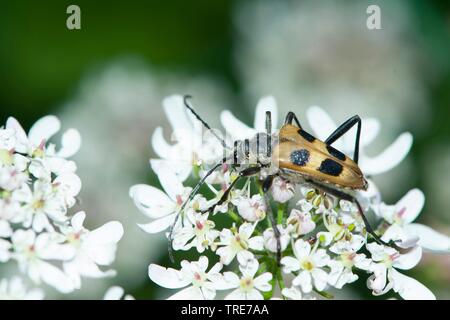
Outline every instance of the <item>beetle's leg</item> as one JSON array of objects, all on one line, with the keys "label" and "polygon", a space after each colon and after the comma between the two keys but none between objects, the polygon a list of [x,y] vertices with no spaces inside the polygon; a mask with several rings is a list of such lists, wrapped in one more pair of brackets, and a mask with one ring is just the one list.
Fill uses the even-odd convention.
[{"label": "beetle's leg", "polygon": [[293,119],[294,120],[296,124],[299,128],[302,128],[298,119],[294,113],[292,112],[288,112],[288,113],[285,119],[285,124],[292,124]]},{"label": "beetle's leg", "polygon": [[[272,151],[271,151],[272,127],[272,122],[271,113],[270,111],[266,111],[266,132],[267,138],[266,136],[267,148],[266,147],[267,154],[266,152],[267,157],[271,157]],[[258,155],[259,153],[259,147],[258,149]]]},{"label": "beetle's leg", "polygon": [[387,243],[382,240],[375,232],[364,213],[360,204],[358,200],[353,196],[335,189],[319,184],[315,183],[314,181],[308,180],[308,182],[316,187],[321,190],[329,194],[344,200],[346,200],[356,204],[360,215],[365,225],[366,230],[375,240],[379,244],[389,246],[399,251],[404,249],[400,248],[394,243]]},{"label": "beetle's leg", "polygon": [[201,211],[203,213],[208,212],[212,212],[216,206],[218,206],[224,203],[228,198],[229,194],[240,178],[254,175],[260,172],[261,171],[261,167],[257,166],[253,167],[250,167],[240,171],[238,176],[228,187],[225,191],[224,193],[218,201],[210,207],[208,209]]},{"label": "beetle's leg", "polygon": [[281,247],[280,232],[276,223],[269,199],[268,192],[273,182],[273,180],[275,176],[274,175],[270,175],[265,179],[263,183],[262,188],[264,195],[264,199],[267,212],[267,214],[271,223],[277,243],[277,264],[280,265],[281,255]]},{"label": "beetle's leg", "polygon": [[348,131],[356,124],[357,124],[357,129],[355,145],[354,152],[353,160],[357,163],[358,163],[359,153],[359,148],[361,129],[361,125],[362,125],[360,117],[356,115],[351,118],[347,120],[343,123],[332,133],[330,135],[325,141],[326,144],[330,145],[342,136]]},{"label": "beetle's leg", "polygon": [[204,183],[209,176],[216,170],[225,163],[227,159],[225,157],[221,162],[217,164],[206,173],[205,175],[197,184],[192,190],[189,194],[188,198],[183,202],[180,208],[177,213],[174,221],[171,225],[169,231],[169,256],[171,261],[174,262],[172,247],[173,236],[173,232],[176,224],[185,207],[194,197],[199,189]]}]

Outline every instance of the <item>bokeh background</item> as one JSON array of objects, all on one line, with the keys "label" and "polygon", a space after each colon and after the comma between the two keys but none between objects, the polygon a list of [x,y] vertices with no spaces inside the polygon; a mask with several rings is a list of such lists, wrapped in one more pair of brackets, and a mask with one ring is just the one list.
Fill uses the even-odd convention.
[{"label": "bokeh background", "polygon": [[[409,156],[400,166],[376,179],[386,202],[394,203],[409,189],[416,186],[425,191],[427,201],[419,220],[445,233],[450,234],[450,88],[450,2],[436,1],[227,1],[223,0],[171,1],[30,1],[3,1],[0,12],[0,124],[13,115],[27,128],[41,116],[51,113],[61,117],[65,128],[76,127],[85,139],[76,160],[83,185],[79,206],[88,213],[88,224],[92,229],[114,218],[125,225],[125,235],[120,244],[115,265],[119,275],[114,279],[85,281],[82,289],[67,298],[100,298],[110,285],[119,285],[138,299],[164,298],[168,293],[152,285],[147,275],[148,263],[168,263],[164,238],[143,233],[135,224],[146,221],[128,198],[128,188],[135,183],[159,184],[147,162],[154,155],[149,138],[157,125],[164,125],[168,137],[168,122],[162,110],[161,101],[164,96],[175,93],[188,93],[194,95],[196,108],[215,126],[219,125],[218,116],[221,110],[228,109],[248,123],[252,123],[254,108],[259,97],[271,94],[275,96],[282,114],[293,109],[306,124],[305,111],[309,105],[319,105],[340,122],[354,114],[380,118],[383,129],[371,152],[375,154],[390,143],[400,132],[409,131],[414,134],[414,145]],[[426,254],[420,266],[408,273],[429,286],[440,299],[450,298],[450,257]],[[382,30],[368,30],[366,9],[372,3],[381,7]],[[81,7],[81,30],[68,30],[66,9],[71,3]],[[371,298],[361,280],[354,289],[345,291],[346,298]],[[54,291],[49,290],[49,297],[59,297]]]}]

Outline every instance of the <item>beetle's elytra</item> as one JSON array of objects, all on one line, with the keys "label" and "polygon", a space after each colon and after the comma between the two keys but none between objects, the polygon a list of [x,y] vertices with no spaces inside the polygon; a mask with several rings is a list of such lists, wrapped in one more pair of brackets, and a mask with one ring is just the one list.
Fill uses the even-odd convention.
[{"label": "beetle's elytra", "polygon": [[363,190],[367,189],[367,182],[357,164],[351,159],[336,149],[322,141],[314,137],[302,129],[290,124],[286,124],[279,130],[279,143],[273,147],[272,161],[276,161],[279,165],[281,174],[288,176],[288,179],[297,182],[305,178],[336,187],[352,189],[359,189]]}]

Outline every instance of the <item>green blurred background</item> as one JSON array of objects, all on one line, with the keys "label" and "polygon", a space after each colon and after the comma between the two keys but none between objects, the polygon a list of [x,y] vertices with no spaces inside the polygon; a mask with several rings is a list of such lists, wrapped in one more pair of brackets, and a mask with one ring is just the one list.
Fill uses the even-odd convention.
[{"label": "green blurred background", "polygon": [[[384,147],[402,131],[411,131],[415,138],[412,151],[406,162],[378,179],[385,202],[394,203],[409,189],[416,186],[424,190],[427,198],[426,206],[420,220],[450,235],[450,190],[447,185],[450,178],[450,61],[450,3],[439,1],[323,1],[319,3],[311,1],[167,1],[18,1],[2,2],[0,13],[0,124],[13,115],[27,128],[41,116],[52,113],[62,117],[63,127],[79,128],[84,139],[82,149],[76,159],[79,165],[78,173],[83,181],[80,208],[88,212],[88,222],[92,228],[112,219],[118,219],[126,225],[125,236],[119,247],[116,279],[85,281],[81,291],[69,296],[73,298],[98,298],[110,284],[119,284],[136,297],[147,299],[164,297],[168,293],[155,288],[146,276],[149,262],[165,262],[165,242],[161,237],[143,234],[135,224],[146,220],[132,205],[127,194],[129,186],[138,183],[158,184],[146,161],[154,154],[148,142],[156,125],[168,126],[160,102],[165,95],[176,93],[193,93],[198,108],[212,124],[217,125],[219,112],[226,108],[248,123],[252,123],[254,107],[259,97],[273,93],[282,113],[293,108],[303,119],[305,109],[312,104],[321,105],[339,122],[354,113],[381,118],[383,128],[376,151]],[[426,254],[421,266],[410,273],[434,290],[439,298],[450,298],[450,257]],[[369,31],[366,27],[366,9],[369,4],[379,4],[382,15],[382,30]],[[81,30],[68,30],[66,9],[71,3],[81,7]],[[361,280],[356,290],[347,292],[348,297],[369,297]]]}]

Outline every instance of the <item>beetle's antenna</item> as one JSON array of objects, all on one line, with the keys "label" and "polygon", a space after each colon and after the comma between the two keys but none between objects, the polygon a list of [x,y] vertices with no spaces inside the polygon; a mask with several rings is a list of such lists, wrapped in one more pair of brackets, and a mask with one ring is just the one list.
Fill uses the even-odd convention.
[{"label": "beetle's antenna", "polygon": [[203,178],[199,181],[189,194],[188,198],[183,202],[180,208],[176,214],[175,220],[174,221],[170,227],[169,231],[169,235],[168,237],[169,239],[168,248],[170,260],[174,263],[173,250],[172,245],[174,228],[178,221],[179,217],[183,211],[186,205],[192,200],[199,189],[210,175],[216,170],[224,163],[228,160],[225,157],[221,162],[217,164],[207,172]]},{"label": "beetle's antenna", "polygon": [[209,125],[209,124],[204,121],[195,111],[190,105],[188,101],[188,100],[192,98],[192,96],[190,95],[184,95],[184,98],[183,96],[184,103],[187,109],[189,109],[192,114],[199,120],[206,129],[210,130],[215,137],[219,140],[224,148],[229,148],[226,143],[225,140],[220,137],[217,134]]}]

